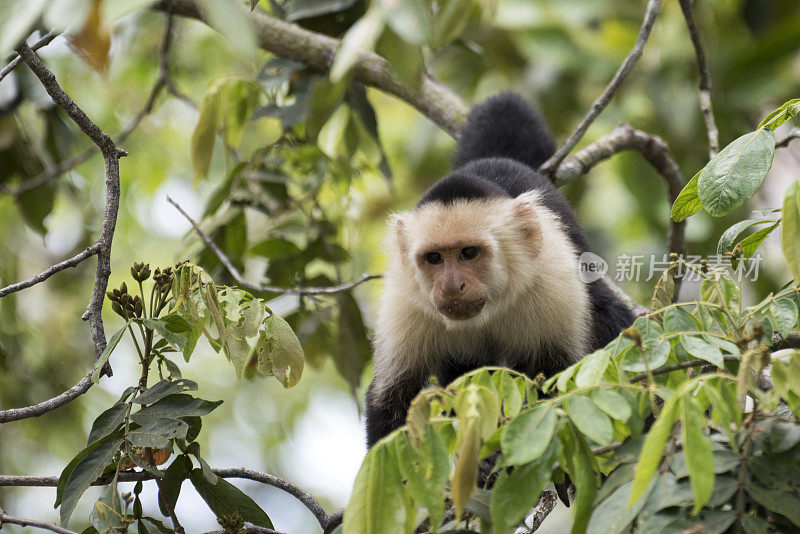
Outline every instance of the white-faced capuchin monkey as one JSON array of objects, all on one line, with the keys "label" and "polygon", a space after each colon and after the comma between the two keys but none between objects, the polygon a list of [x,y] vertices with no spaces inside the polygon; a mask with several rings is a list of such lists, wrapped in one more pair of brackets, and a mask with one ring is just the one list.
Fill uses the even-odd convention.
[{"label": "white-faced capuchin monkey", "polygon": [[470,369],[487,365],[507,366],[533,377],[540,373],[551,376],[613,339],[635,319],[629,307],[616,296],[602,279],[586,284],[579,279],[578,257],[589,248],[573,210],[549,180],[534,170],[554,152],[555,145],[538,113],[522,97],[503,93],[474,108],[460,136],[453,172],[434,185],[413,209],[391,217],[385,244],[389,261],[374,339],[375,376],[366,394],[367,446],[404,424],[409,403],[434,375],[443,386]]}]

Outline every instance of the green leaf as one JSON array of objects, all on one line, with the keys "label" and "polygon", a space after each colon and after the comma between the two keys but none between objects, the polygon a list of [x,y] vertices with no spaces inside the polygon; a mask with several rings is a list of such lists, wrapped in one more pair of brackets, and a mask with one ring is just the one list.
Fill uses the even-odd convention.
[{"label": "green leaf", "polygon": [[680,307],[676,306],[668,308],[664,311],[663,322],[664,332],[670,332],[695,331],[698,326],[696,321],[692,314]]},{"label": "green leaf", "polygon": [[109,435],[122,425],[128,410],[127,404],[122,402],[118,402],[100,414],[94,421],[86,444],[89,445]]},{"label": "green leaf", "polygon": [[90,522],[97,532],[101,533],[120,532],[128,531],[122,517],[121,499],[118,493],[117,484],[107,484],[102,488],[100,498],[95,504],[90,515]]},{"label": "green leaf", "polygon": [[600,445],[609,445],[613,440],[613,427],[611,422],[604,412],[592,402],[588,397],[581,395],[572,395],[566,399],[563,406],[570,418],[578,429],[585,435]]},{"label": "green leaf", "polygon": [[350,27],[344,36],[334,58],[330,71],[330,81],[337,82],[343,79],[357,61],[362,51],[371,51],[384,29],[385,22],[380,9],[368,9],[363,17]]},{"label": "green leaf", "polygon": [[430,42],[431,30],[431,22],[430,3],[424,0],[380,0],[379,4],[384,18],[391,29],[406,42],[413,45],[422,45]]},{"label": "green leaf", "polygon": [[417,89],[422,79],[424,64],[422,49],[418,46],[410,44],[391,30],[386,29],[383,33],[376,46],[376,52],[388,61],[394,73],[407,85],[413,89]]},{"label": "green leaf", "polygon": [[678,415],[678,395],[673,395],[665,404],[646,437],[638,460],[632,488],[628,502],[629,506],[635,503],[644,492],[661,462],[666,444]]},{"label": "green leaf", "polygon": [[202,416],[209,413],[222,403],[222,401],[213,402],[195,398],[187,394],[178,393],[169,395],[131,415],[131,420],[142,425],[147,424],[149,421],[164,418],[168,418],[177,419],[181,417],[192,416]]},{"label": "green leaf", "polygon": [[196,175],[195,184],[205,178],[209,169],[216,135],[221,119],[221,96],[219,92],[211,90],[204,95],[199,106],[198,121],[193,131],[190,144],[191,150],[191,160]]},{"label": "green leaf", "polygon": [[504,417],[516,417],[519,413],[521,409],[523,400],[524,389],[519,387],[517,380],[506,371],[497,371],[492,377],[499,395],[502,401],[502,408]]},{"label": "green leaf", "polygon": [[247,495],[221,477],[217,477],[216,484],[210,483],[203,474],[202,469],[196,468],[190,472],[189,477],[194,487],[217,517],[225,516],[230,517],[237,511],[243,520],[267,528],[273,528],[273,524],[267,514]]},{"label": "green leaf", "polygon": [[700,171],[686,184],[674,202],[672,207],[671,216],[672,219],[679,222],[695,214],[701,210],[703,206],[698,195],[698,179],[702,171]]},{"label": "green leaf", "polygon": [[693,396],[687,395],[682,398],[682,423],[681,428],[684,456],[687,464],[691,486],[695,497],[694,506],[692,513],[697,514],[707,502],[713,490],[715,477],[714,470],[714,458],[712,452],[710,439],[704,434],[703,429],[706,425],[706,418],[701,408]]},{"label": "green leaf", "polygon": [[634,484],[632,480],[624,483],[615,490],[594,508],[588,524],[586,534],[615,534],[626,531],[626,527],[637,517],[648,500],[660,477],[657,477],[647,486],[641,496],[631,504],[631,494]]},{"label": "green leaf", "polygon": [[225,38],[236,50],[239,54],[243,54],[249,57],[257,47],[257,38],[254,26],[248,14],[240,3],[226,0],[200,0],[200,5],[204,18],[210,26],[222,34]]},{"label": "green leaf", "polygon": [[574,426],[569,425],[569,433],[572,443],[565,444],[565,449],[572,449],[568,463],[571,479],[576,489],[572,530],[573,534],[583,533],[587,527],[593,507],[593,503],[597,492],[597,477],[595,473],[596,462],[592,453],[584,439],[580,436]]},{"label": "green leaf", "polygon": [[441,438],[431,425],[425,425],[424,438],[419,449],[414,448],[405,433],[400,434],[396,441],[398,462],[400,473],[406,482],[405,489],[416,502],[427,509],[431,520],[431,524],[439,525],[444,515],[445,488],[449,477],[450,467],[449,458],[446,447]]},{"label": "green leaf", "polygon": [[543,456],[534,461],[519,465],[510,471],[502,470],[493,487],[490,506],[492,522],[496,533],[506,533],[509,528],[517,524],[534,505],[551,477],[552,468],[560,449],[558,440],[549,443],[547,451]]},{"label": "green leaf", "polygon": [[792,330],[796,329],[798,322],[798,309],[793,300],[788,298],[782,298],[777,300],[770,305],[770,318],[774,327],[782,336],[786,337]]},{"label": "green leaf", "polygon": [[432,44],[433,48],[439,48],[457,38],[464,30],[467,26],[472,10],[472,0],[445,0],[438,2],[439,8],[433,23],[433,29]]},{"label": "green leaf", "polygon": [[63,471],[59,479],[56,506],[60,505],[60,519],[62,526],[66,526],[70,516],[80,498],[93,481],[97,479],[112,461],[123,441],[120,431],[106,437],[92,444],[78,454]]},{"label": "green leaf", "polygon": [[761,229],[742,240],[740,244],[742,247],[743,256],[746,258],[750,258],[756,251],[767,237],[780,225],[776,223]]},{"label": "green leaf", "polygon": [[135,398],[133,402],[144,405],[153,403],[171,394],[197,390],[197,383],[187,379],[180,379],[176,380],[162,380],[144,391],[139,396]]},{"label": "green leaf", "polygon": [[745,486],[745,489],[749,496],[768,510],[775,512],[787,518],[795,525],[800,527],[800,499],[790,493],[783,491],[767,489],[752,483]]},{"label": "green leaf", "polygon": [[182,454],[175,457],[172,463],[165,470],[159,490],[159,507],[161,511],[165,516],[169,516],[169,510],[174,508],[181,490],[182,482],[187,478],[192,466],[189,458]]},{"label": "green leaf", "polygon": [[781,234],[783,252],[788,264],[790,270],[795,280],[800,280],[800,181],[795,181],[788,189],[784,197],[784,201],[782,211],[782,219],[783,223]]},{"label": "green leaf", "polygon": [[620,393],[608,388],[600,388],[591,393],[591,399],[600,409],[611,417],[623,423],[629,419],[632,413],[630,404]]},{"label": "green leaf", "polygon": [[168,449],[170,446],[170,440],[175,438],[184,439],[190,426],[185,422],[178,419],[161,418],[148,420],[144,425],[139,428],[130,430],[127,436],[128,440],[135,446],[140,447],[149,447],[163,449]]},{"label": "green leaf", "polygon": [[[479,428],[479,435],[482,440],[488,439],[493,433],[497,427],[500,408],[498,400],[493,390],[488,387],[470,383],[457,395],[454,405],[460,420],[463,421],[468,418],[478,420]],[[487,381],[491,384],[491,380]]]},{"label": "green leaf", "polygon": [[733,244],[740,233],[741,234],[746,229],[759,224],[763,224],[769,221],[748,219],[747,220],[741,221],[728,228],[721,236],[717,246],[717,254],[722,254],[731,249]]},{"label": "green leaf", "polygon": [[258,371],[266,376],[274,376],[287,388],[295,386],[299,381],[302,374],[304,363],[304,354],[299,341],[289,325],[282,317],[273,314],[264,321],[265,330],[255,349],[258,359]]},{"label": "green leaf", "polygon": [[681,344],[690,355],[708,362],[719,368],[724,366],[723,356],[719,348],[709,343],[698,337],[686,335],[680,335]]},{"label": "green leaf", "polygon": [[766,127],[773,131],[779,126],[791,118],[797,116],[800,111],[800,99],[793,99],[788,101],[778,108],[769,114],[765,118],[758,126],[758,128]]},{"label": "green leaf", "polygon": [[772,131],[765,129],[760,129],[742,136],[730,144],[711,159],[701,172],[697,185],[699,197],[705,210],[714,216],[722,216],[741,205],[758,190],[771,166],[774,152],[775,140]]},{"label": "green leaf", "polygon": [[104,365],[108,360],[111,354],[115,349],[125,332],[130,322],[126,322],[126,324],[111,336],[102,354],[95,364],[92,374],[92,379],[94,383],[98,383],[100,378],[100,374]]},{"label": "green leaf", "polygon": [[675,278],[680,264],[672,262],[669,266],[661,275],[655,286],[653,296],[651,300],[651,309],[655,311],[671,305],[674,299]]},{"label": "green leaf", "polygon": [[589,386],[600,382],[609,364],[609,355],[607,351],[599,349],[585,357],[581,362],[580,367],[575,377],[575,383],[580,388]]},{"label": "green leaf", "polygon": [[505,462],[510,465],[526,464],[540,457],[547,449],[555,432],[557,420],[556,412],[549,403],[543,403],[523,412],[509,422],[503,435],[501,441]]},{"label": "green leaf", "polygon": [[352,493],[344,512],[343,531],[348,532],[356,532],[360,534],[381,534],[401,531],[406,522],[407,511],[404,505],[402,484],[395,454],[395,447],[390,443],[378,443],[369,450],[356,477]]},{"label": "green leaf", "polygon": [[[306,136],[309,141],[316,142],[318,134],[323,126],[343,101],[345,90],[348,85],[348,79],[343,79],[335,83],[321,77],[314,80],[310,88],[308,102],[308,114],[306,120]],[[272,241],[285,241],[278,239],[273,239]]]},{"label": "green leaf", "polygon": [[359,386],[364,368],[370,360],[372,351],[361,311],[354,297],[348,292],[337,296],[337,302],[339,310],[337,321],[337,332],[335,349],[332,354],[334,362],[338,372],[348,383],[351,387],[355,388]]},{"label": "green leaf", "polygon": [[451,481],[451,492],[457,520],[461,518],[465,507],[476,486],[479,456],[481,448],[480,421],[476,410],[476,415],[466,417],[461,424],[459,431],[459,442],[455,467]]}]

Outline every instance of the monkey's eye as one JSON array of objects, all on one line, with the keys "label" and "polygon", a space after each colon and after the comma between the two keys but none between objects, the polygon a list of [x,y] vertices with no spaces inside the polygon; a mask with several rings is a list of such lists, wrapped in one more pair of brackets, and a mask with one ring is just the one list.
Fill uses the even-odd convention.
[{"label": "monkey's eye", "polygon": [[427,252],[424,257],[426,262],[432,265],[438,264],[442,262],[442,255],[437,252]]},{"label": "monkey's eye", "polygon": [[467,260],[471,260],[477,257],[480,251],[479,247],[474,246],[470,246],[462,249],[460,254],[462,259]]}]

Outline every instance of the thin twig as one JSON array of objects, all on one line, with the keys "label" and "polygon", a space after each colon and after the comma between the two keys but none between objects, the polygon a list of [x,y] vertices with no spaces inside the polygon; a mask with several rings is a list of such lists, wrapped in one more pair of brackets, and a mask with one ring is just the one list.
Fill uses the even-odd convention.
[{"label": "thin twig", "polygon": [[[223,478],[240,478],[250,480],[275,487],[284,491],[295,497],[309,509],[321,526],[325,526],[328,516],[324,509],[309,493],[289,482],[273,475],[242,467],[233,467],[235,468],[212,469],[216,475]],[[0,487],[56,487],[58,483],[58,476],[34,476],[0,475]],[[133,482],[151,480],[155,478],[153,474],[146,471],[125,471],[119,473],[118,482]],[[93,482],[92,486],[100,486],[109,484],[112,480],[112,476],[103,476]]]},{"label": "thin twig", "polygon": [[[51,31],[44,36],[30,47],[34,51],[46,46],[51,42],[59,35],[57,32]],[[18,55],[5,67],[0,72],[0,81],[4,78],[20,64],[23,62],[22,57]]]},{"label": "thin twig", "polygon": [[239,285],[251,291],[305,296],[314,295],[328,295],[348,291],[367,281],[383,277],[381,274],[364,274],[357,280],[343,284],[327,287],[308,287],[286,288],[247,282],[229,258],[206,233],[202,231],[196,221],[177,203],[168,196],[167,201],[175,207],[187,220],[198,235],[219,260],[225,268]]},{"label": "thin twig", "polygon": [[589,111],[563,145],[545,163],[540,166],[539,171],[548,175],[552,174],[557,170],[559,165],[580,140],[592,123],[606,107],[625,78],[633,68],[635,64],[642,54],[644,47],[649,36],[661,4],[661,0],[649,0],[641,27],[634,46],[617,71],[611,81],[592,105]]},{"label": "thin twig", "polygon": [[[556,186],[561,186],[583,176],[595,165],[617,153],[628,150],[638,151],[663,177],[667,186],[670,206],[684,187],[685,181],[678,165],[669,153],[667,144],[659,137],[634,128],[623,122],[612,133],[587,146],[561,162],[553,177],[553,181]],[[685,222],[670,221],[669,242],[669,251],[683,255],[685,247]]]},{"label": "thin twig", "polygon": [[788,147],[789,143],[793,140],[800,138],[800,128],[794,128],[780,141],[776,142],[775,149]]},{"label": "thin twig", "polygon": [[92,376],[94,368],[73,386],[59,395],[34,405],[18,408],[13,408],[4,410],[0,410],[0,424],[23,419],[39,416],[56,409],[68,403],[83,394],[91,388],[93,384]]},{"label": "thin twig", "polygon": [[26,527],[33,527],[61,534],[78,534],[77,532],[61,527],[52,523],[16,517],[7,515],[4,510],[0,507],[0,531],[4,524],[11,524]]},{"label": "thin twig", "polygon": [[[237,531],[246,534],[282,534],[284,533],[269,528],[260,526],[247,522],[245,522],[241,528],[241,529]],[[203,534],[226,534],[226,531],[220,530],[215,531],[210,531]]]},{"label": "thin twig", "polygon": [[[642,381],[648,378],[650,375],[654,376],[668,373],[673,371],[678,370],[701,366],[709,363],[707,360],[695,359],[676,364],[659,368],[651,371],[649,375],[646,373],[642,373],[635,375],[629,379],[629,382],[634,383]],[[740,358],[732,355],[725,355],[722,359],[726,362],[736,362],[740,361]]]},{"label": "thin twig", "polygon": [[0,298],[12,293],[22,290],[44,281],[54,274],[63,270],[76,266],[86,259],[93,255],[98,253],[99,249],[98,244],[94,244],[71,258],[70,258],[52,266],[41,273],[27,280],[15,283],[0,289]]},{"label": "thin twig", "polygon": [[694,48],[699,74],[698,86],[700,106],[708,135],[709,157],[716,155],[719,151],[719,133],[715,121],[711,98],[711,80],[708,65],[699,30],[693,11],[693,0],[678,0],[680,4]]}]

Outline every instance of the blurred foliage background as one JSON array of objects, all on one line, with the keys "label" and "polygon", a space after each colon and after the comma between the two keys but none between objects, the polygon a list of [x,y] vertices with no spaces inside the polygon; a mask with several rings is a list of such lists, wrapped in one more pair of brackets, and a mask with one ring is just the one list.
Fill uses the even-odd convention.
[{"label": "blurred foliage background", "polygon": [[[254,83],[262,96],[253,99],[246,118],[210,145],[207,171],[191,153],[199,115],[195,107],[163,91],[152,111],[121,145],[131,155],[121,160],[122,202],[113,251],[111,288],[123,281],[133,260],[164,266],[191,257],[223,283],[234,282],[165,198],[171,196],[194,216],[252,282],[267,279],[273,285],[330,285],[383,269],[380,242],[387,213],[414,205],[421,192],[448,171],[454,140],[410,106],[377,90],[352,84],[340,98],[349,105],[337,108],[312,139],[304,114],[339,88],[291,63],[218,33],[203,23],[177,17],[169,56],[171,80],[202,110],[213,91],[246,91]],[[272,309],[285,315],[301,338],[309,367],[299,386],[290,392],[265,379],[237,381],[227,364],[205,344],[182,374],[200,382],[202,396],[226,402],[207,418],[201,445],[213,466],[243,465],[284,476],[316,495],[330,509],[344,505],[365,449],[358,408],[370,371],[367,335],[381,282],[367,282],[350,294],[319,298],[278,297]],[[557,139],[564,140],[614,73],[636,38],[645,4],[637,0],[501,0],[489,6],[468,2],[458,38],[425,53],[426,67],[470,104],[504,89],[518,92],[539,106]],[[52,182],[16,196],[7,191],[90,144],[54,106],[32,74],[22,66],[0,82],[0,262],[0,286],[28,277],[90,245],[103,214],[103,161],[97,154]],[[753,128],[768,110],[797,95],[800,81],[800,5],[794,0],[696,0],[695,8],[711,70],[713,103],[722,146]],[[50,4],[42,18],[44,27],[69,27],[70,40],[61,36],[39,53],[66,91],[103,130],[115,135],[140,111],[158,74],[158,50],[167,16],[145,9],[147,2],[106,1],[94,35],[107,31],[109,54],[99,60],[75,41],[99,5],[89,0],[72,0]],[[87,371],[92,354],[87,325],[80,320],[95,275],[93,259],[26,291],[0,299],[0,409],[37,403],[73,385]],[[599,138],[623,121],[666,139],[687,180],[707,162],[706,136],[697,100],[697,73],[692,46],[677,2],[666,1],[639,63],[581,143]],[[563,190],[576,209],[596,251],[613,265],[619,254],[664,255],[670,205],[662,178],[636,153],[618,154]],[[137,374],[133,347],[122,344],[112,359],[115,374],[77,401],[45,416],[0,426],[0,474],[56,474],[83,444],[91,422]],[[777,152],[774,168],[759,196],[731,218],[692,217],[687,230],[689,253],[713,255],[720,232],[751,209],[778,207],[780,195],[796,176],[800,146]],[[362,1],[293,0],[261,3],[260,8],[314,30],[340,37],[367,9]],[[276,490],[243,484],[285,532],[313,531],[315,522],[306,510]],[[52,489],[1,488],[0,500],[19,515],[53,520]],[[765,258],[758,281],[748,288],[752,301],[790,279],[772,237],[761,250]],[[192,531],[215,528],[213,516],[183,493],[178,507],[193,512],[184,525]],[[623,283],[624,290],[646,304],[655,281]],[[376,45],[378,52],[392,50],[391,34]],[[106,332],[116,331],[118,321],[108,309]],[[0,8],[0,20],[13,14],[14,2]],[[697,288],[686,283],[681,298],[688,299]]]}]

